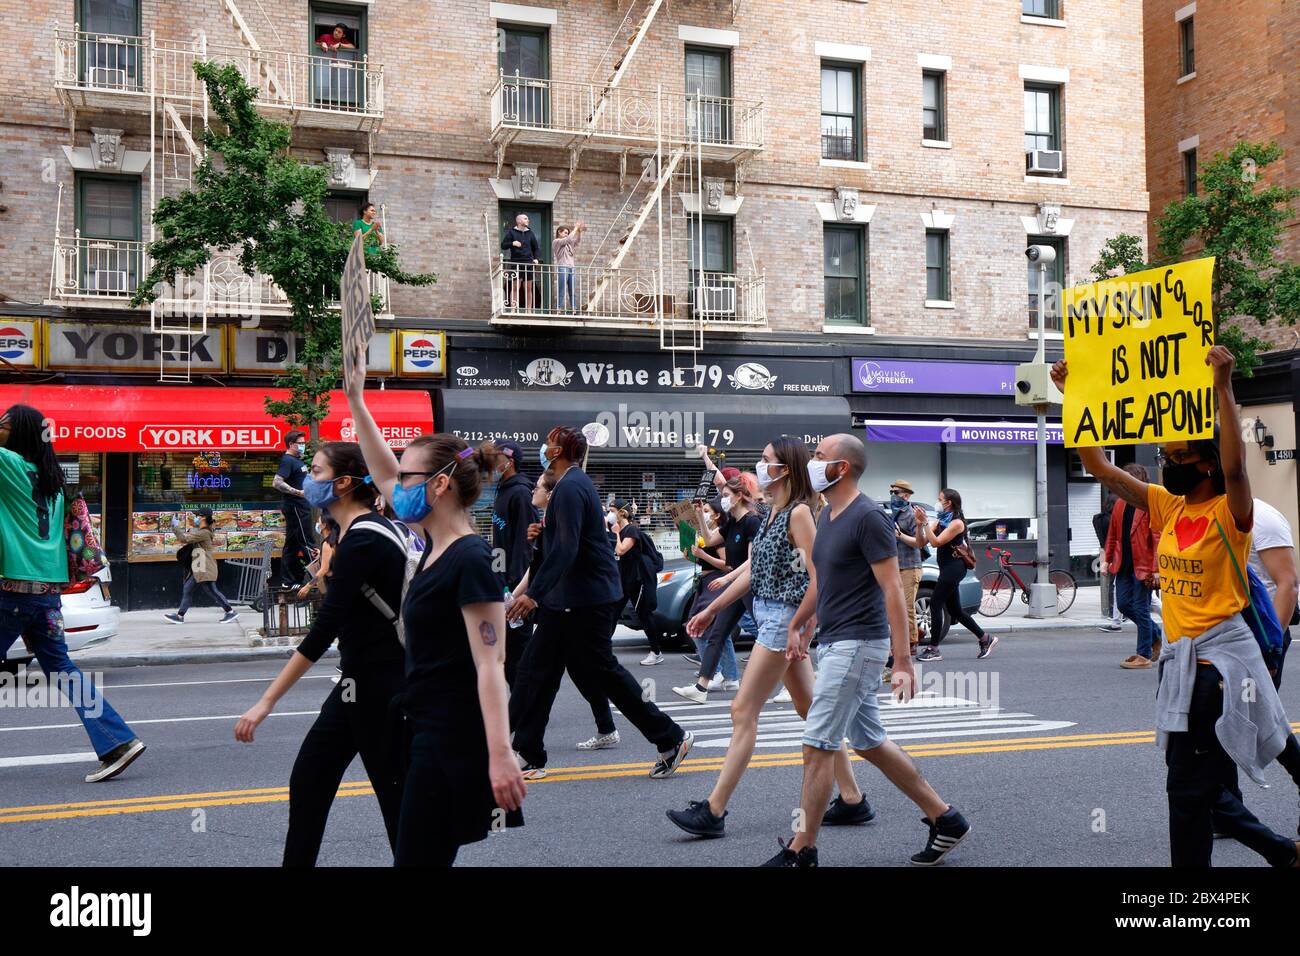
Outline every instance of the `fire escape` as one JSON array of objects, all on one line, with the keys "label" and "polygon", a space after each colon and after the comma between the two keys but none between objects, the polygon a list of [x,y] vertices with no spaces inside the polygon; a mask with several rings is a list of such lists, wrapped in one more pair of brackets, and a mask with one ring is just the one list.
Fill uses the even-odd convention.
[{"label": "fire escape", "polygon": [[[499,239],[494,215],[486,214],[494,324],[605,328],[658,328],[661,349],[683,353],[692,365],[707,330],[765,326],[764,278],[749,255],[750,270],[710,270],[704,254],[706,216],[725,206],[727,179],[741,187],[745,164],[763,148],[763,104],[707,95],[699,91],[636,88],[625,82],[667,0],[631,0],[616,32],[586,82],[500,74],[492,92],[492,137],[499,175],[511,146],[567,150],[570,182],[576,178],[583,155],[589,151],[617,154],[624,201],[585,264],[576,264],[571,277],[547,262],[520,274],[497,254]],[[531,277],[535,293],[528,299],[522,276]],[[726,7],[734,18],[740,6],[739,0],[728,0]]]}]

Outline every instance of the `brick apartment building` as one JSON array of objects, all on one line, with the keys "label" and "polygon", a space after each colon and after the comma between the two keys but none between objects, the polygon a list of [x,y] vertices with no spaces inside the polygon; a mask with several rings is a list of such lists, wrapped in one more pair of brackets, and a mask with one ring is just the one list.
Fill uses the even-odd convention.
[{"label": "brick apartment building", "polygon": [[[1,260],[0,396],[25,385],[107,387],[112,395],[66,399],[70,415],[94,415],[97,400],[128,426],[120,443],[67,445],[94,509],[103,510],[110,552],[139,578],[168,551],[153,518],[201,500],[232,513],[228,554],[245,552],[275,500],[254,460],[271,460],[269,444],[200,448],[146,443],[138,405],[208,383],[260,396],[294,349],[283,329],[288,305],[268,281],[243,276],[228,253],[154,311],[127,311],[125,301],[146,269],[152,203],[189,186],[210,109],[190,70],[196,58],[234,63],[259,90],[265,113],[292,125],[294,155],[328,168],[336,217],[350,223],[362,201],[372,201],[407,267],[439,275],[432,288],[379,287],[385,306],[370,366],[390,395],[426,395],[433,425],[475,438],[509,435],[534,448],[550,422],[606,423],[611,437],[591,465],[604,490],[635,496],[654,515],[700,477],[684,450],[700,440],[748,466],[771,436],[860,429],[873,448],[866,490],[879,496],[894,477],[909,477],[922,501],[957,486],[987,535],[1033,550],[1033,457],[1009,375],[1032,352],[1036,280],[1023,255],[1031,240],[1058,248],[1050,281],[1082,280],[1108,236],[1146,231],[1148,201],[1143,102],[1143,21],[1124,0],[987,0],[958,4],[845,0],[628,0],[261,2],[257,0],[1,0],[15,32],[0,147],[8,218]],[[1086,566],[1097,486],[1077,479],[1059,443],[1051,450],[1053,560]],[[531,272],[502,263],[501,237],[519,212],[529,216],[543,253]],[[586,223],[572,274],[553,263],[555,229]],[[225,492],[186,479],[195,469],[237,479]],[[393,408],[394,435],[428,422]]]}]

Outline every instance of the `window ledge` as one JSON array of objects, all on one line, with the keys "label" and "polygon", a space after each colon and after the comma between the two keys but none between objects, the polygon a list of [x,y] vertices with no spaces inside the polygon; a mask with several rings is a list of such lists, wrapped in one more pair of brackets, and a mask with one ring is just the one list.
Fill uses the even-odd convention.
[{"label": "window ledge", "polygon": [[[1045,340],[1050,340],[1063,341],[1064,337],[1063,331],[1045,329],[1043,334]],[[1027,338],[1032,341],[1036,341],[1038,336],[1037,329],[1032,329],[1027,334]]]},{"label": "window ledge", "polygon": [[819,164],[824,167],[859,169],[870,170],[870,162],[838,160],[822,158]]},{"label": "window ledge", "polygon": [[870,326],[864,326],[829,324],[824,324],[822,327],[822,333],[861,335],[872,335],[876,334],[875,328]]},{"label": "window ledge", "polygon": [[1068,25],[1065,20],[1052,18],[1031,16],[1022,14],[1020,18],[1020,23],[1060,28],[1064,28]]},{"label": "window ledge", "polygon": [[1025,183],[1042,184],[1049,184],[1070,185],[1070,180],[1066,178],[1043,175],[1035,175],[1025,174],[1024,179]]},{"label": "window ledge", "polygon": [[928,309],[944,309],[951,310],[955,309],[955,303],[950,300],[930,300],[926,299],[923,306]]},{"label": "window ledge", "polygon": [[924,147],[942,149],[951,149],[952,147],[951,142],[947,140],[933,140],[923,138],[920,144]]},{"label": "window ledge", "polygon": [[1194,71],[1178,78],[1175,85],[1180,85],[1195,78],[1198,74]]}]

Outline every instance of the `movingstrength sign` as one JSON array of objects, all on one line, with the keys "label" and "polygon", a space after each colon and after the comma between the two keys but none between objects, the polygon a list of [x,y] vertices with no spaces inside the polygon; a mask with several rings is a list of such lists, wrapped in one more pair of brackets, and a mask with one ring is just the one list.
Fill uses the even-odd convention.
[{"label": "movingstrength sign", "polygon": [[1211,290],[1214,261],[1212,257],[1167,267],[1152,269],[1063,291],[1064,346],[1069,372],[1062,413],[1067,447],[1131,444],[1210,438],[1213,433],[1215,408],[1212,371],[1205,358],[1214,341]]}]

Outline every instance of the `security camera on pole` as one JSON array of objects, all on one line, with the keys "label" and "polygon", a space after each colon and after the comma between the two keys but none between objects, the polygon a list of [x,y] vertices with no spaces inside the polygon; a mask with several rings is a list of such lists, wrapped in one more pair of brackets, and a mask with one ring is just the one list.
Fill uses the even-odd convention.
[{"label": "security camera on pole", "polygon": [[1037,352],[1034,362],[1020,364],[1017,368],[1017,393],[1014,399],[1018,405],[1033,405],[1037,414],[1036,467],[1036,502],[1037,536],[1036,577],[1030,588],[1029,618],[1055,617],[1057,611],[1056,587],[1049,582],[1049,551],[1047,485],[1046,415],[1053,391],[1045,355],[1044,315],[1047,298],[1048,266],[1056,260],[1056,249],[1046,245],[1031,245],[1026,250],[1027,259],[1038,267]]}]

